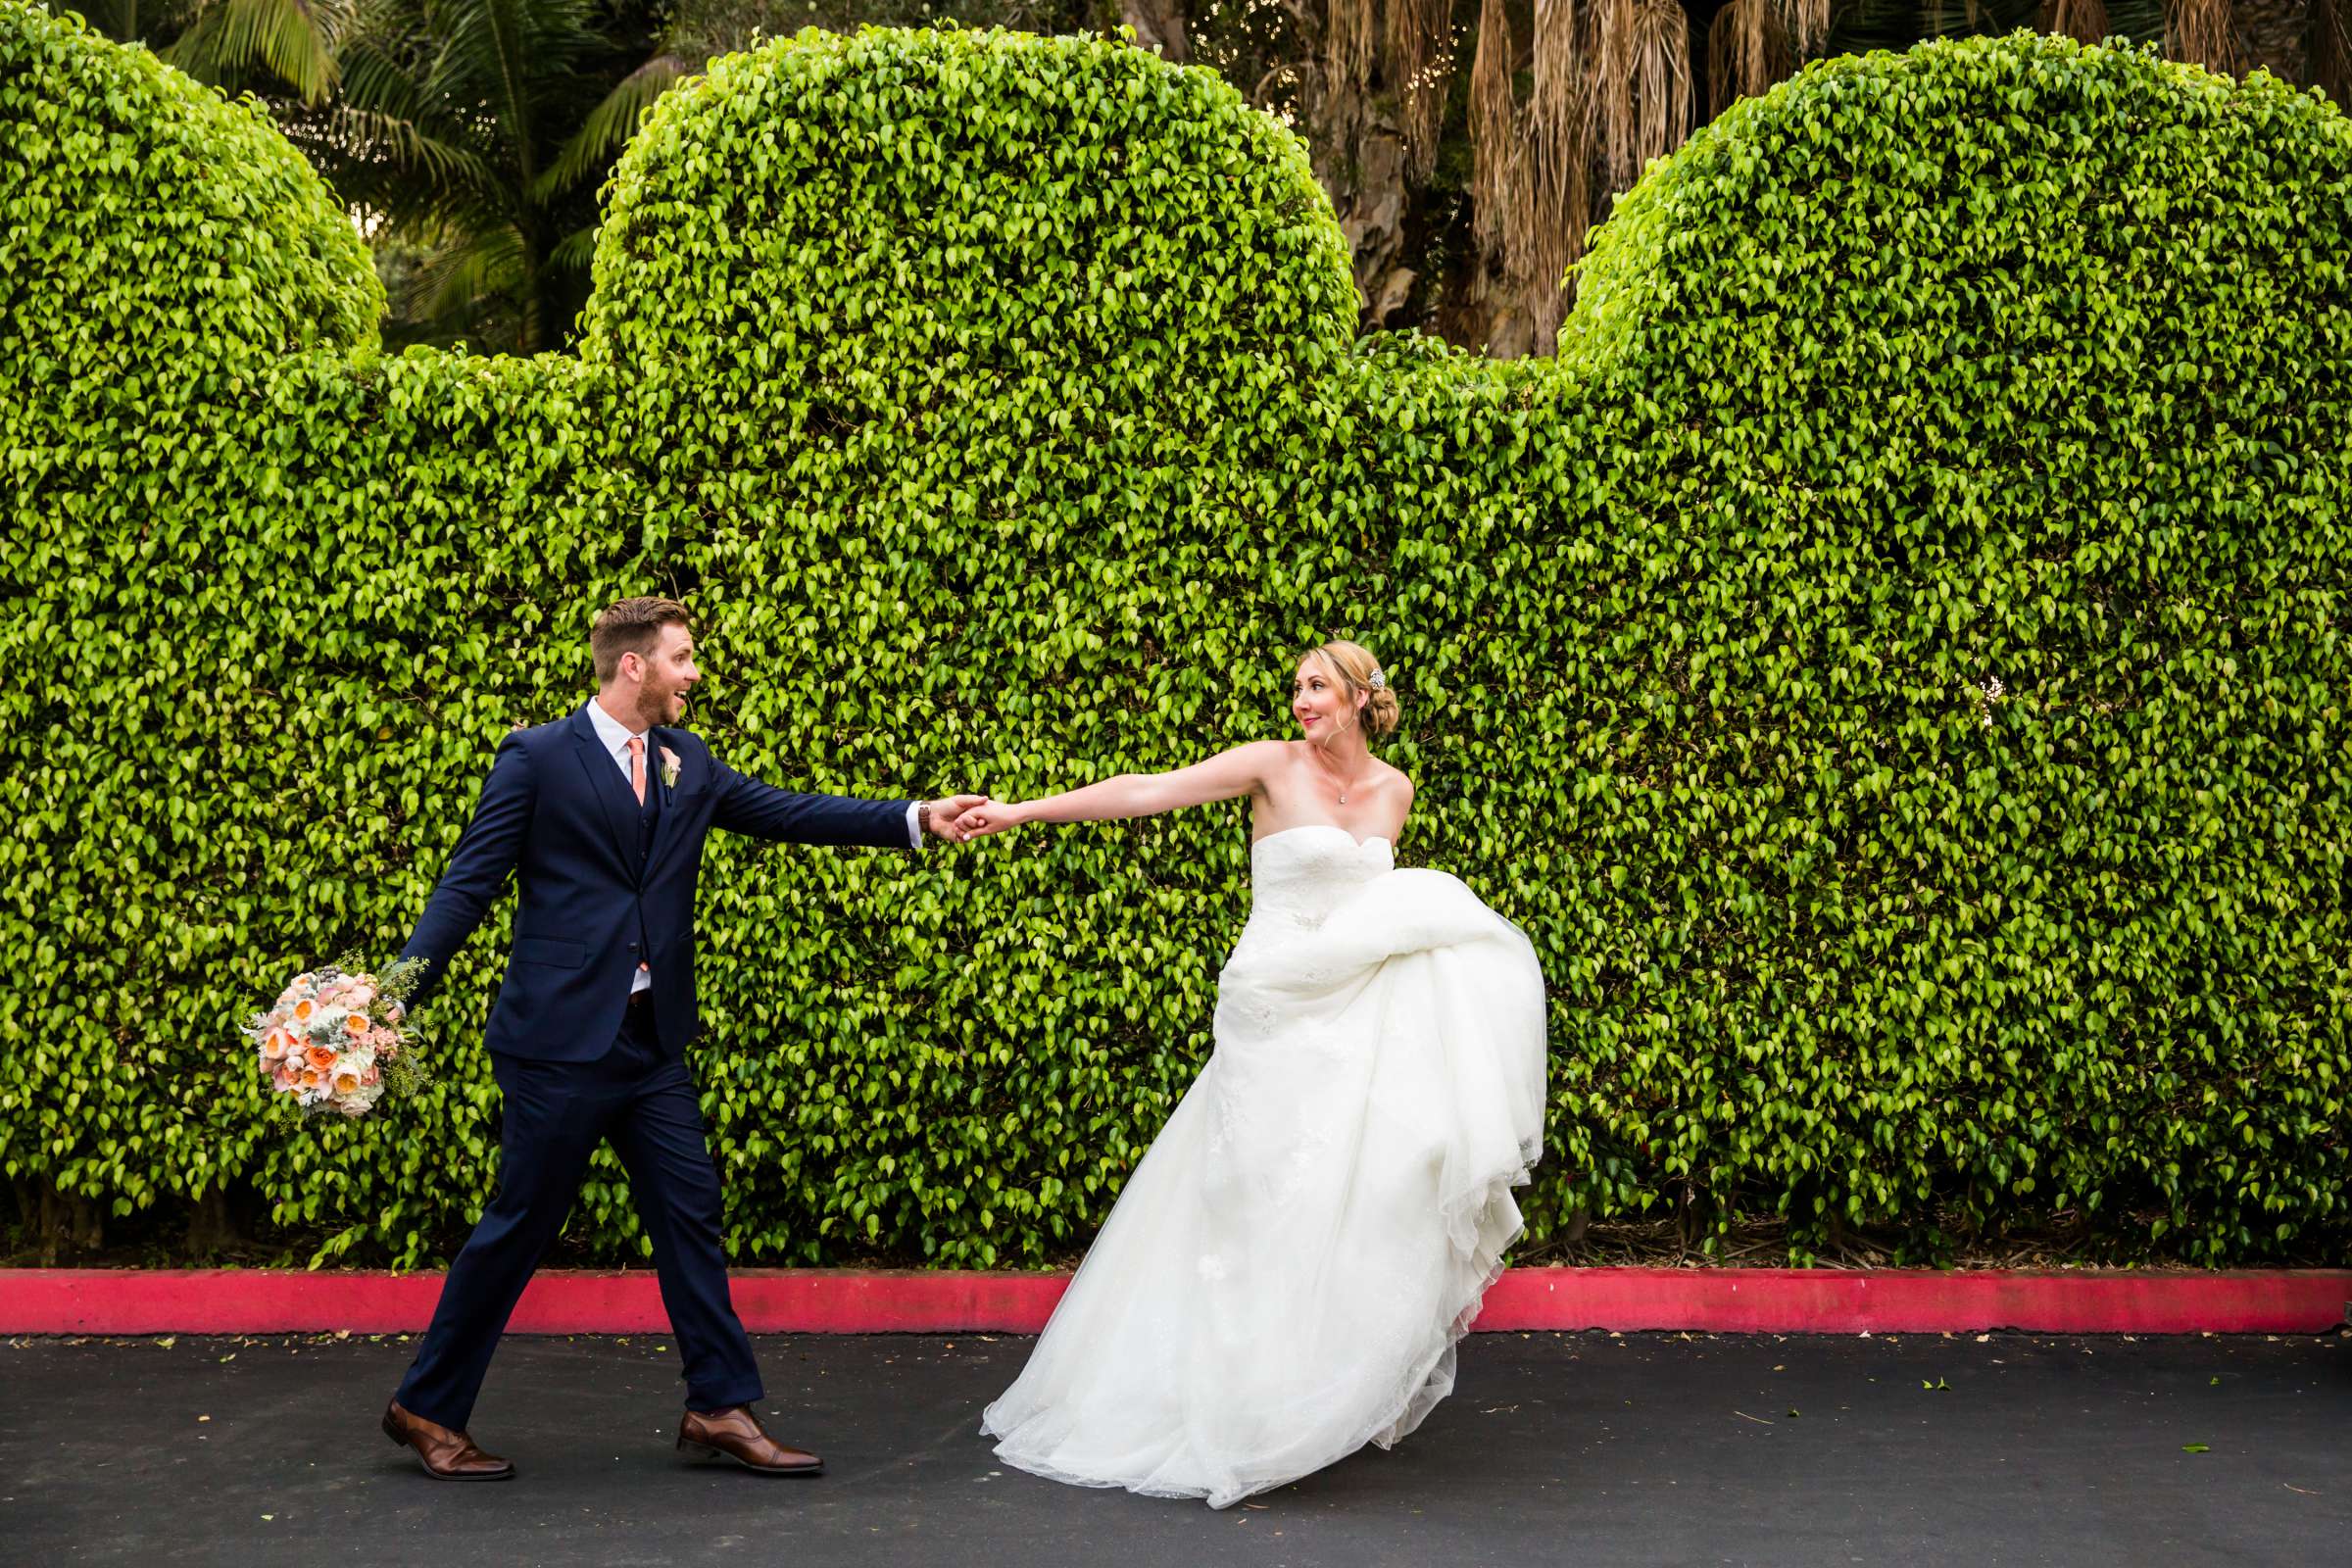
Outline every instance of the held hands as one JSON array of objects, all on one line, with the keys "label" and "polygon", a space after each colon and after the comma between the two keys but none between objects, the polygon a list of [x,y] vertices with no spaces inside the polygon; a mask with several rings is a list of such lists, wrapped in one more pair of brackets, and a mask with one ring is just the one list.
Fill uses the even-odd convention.
[{"label": "held hands", "polygon": [[927,823],[929,832],[949,843],[961,843],[970,835],[961,824],[973,811],[990,807],[989,797],[983,795],[961,794],[928,802]]},{"label": "held hands", "polygon": [[956,825],[965,838],[985,837],[1015,826],[1023,819],[1019,803],[982,800],[961,814]]}]

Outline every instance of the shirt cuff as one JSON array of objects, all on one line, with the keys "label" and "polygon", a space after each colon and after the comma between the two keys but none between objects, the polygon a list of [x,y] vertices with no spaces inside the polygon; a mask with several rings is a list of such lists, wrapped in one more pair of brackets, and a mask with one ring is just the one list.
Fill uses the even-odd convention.
[{"label": "shirt cuff", "polygon": [[923,847],[922,842],[923,835],[919,817],[920,802],[909,802],[906,808],[906,819],[910,849],[919,851]]}]

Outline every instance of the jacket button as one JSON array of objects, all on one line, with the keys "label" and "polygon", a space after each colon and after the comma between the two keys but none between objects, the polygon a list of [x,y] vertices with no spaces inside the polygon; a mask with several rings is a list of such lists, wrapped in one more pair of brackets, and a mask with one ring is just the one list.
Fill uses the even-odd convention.
[{"label": "jacket button", "polygon": [[629,943],[629,951],[633,953],[639,951],[639,944],[635,942]]}]

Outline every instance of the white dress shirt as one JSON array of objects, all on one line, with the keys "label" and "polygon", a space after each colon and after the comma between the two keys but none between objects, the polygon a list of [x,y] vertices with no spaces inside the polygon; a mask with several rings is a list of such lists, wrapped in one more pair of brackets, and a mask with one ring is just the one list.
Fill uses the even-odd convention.
[{"label": "white dress shirt", "polygon": [[[656,787],[662,760],[646,730],[631,730],[610,714],[600,703],[591,698],[586,705],[586,710],[600,741],[620,770],[625,782],[632,779],[628,741],[633,738],[645,741],[645,762],[649,787]],[[910,850],[922,849],[922,833],[919,816],[919,802],[909,802],[906,818]],[[631,994],[651,988],[650,968],[641,964],[634,978]]]}]

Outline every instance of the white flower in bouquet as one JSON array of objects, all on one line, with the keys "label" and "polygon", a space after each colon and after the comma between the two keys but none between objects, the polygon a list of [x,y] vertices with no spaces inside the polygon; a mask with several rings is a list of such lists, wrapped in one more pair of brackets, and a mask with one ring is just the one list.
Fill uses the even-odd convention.
[{"label": "white flower in bouquet", "polygon": [[331,1109],[353,1118],[370,1110],[393,1080],[406,1090],[423,1079],[412,1051],[416,1032],[405,1026],[405,1000],[422,969],[419,960],[397,962],[378,975],[359,970],[354,959],[296,975],[268,1011],[251,1015],[241,1032],[254,1048],[272,1094],[305,1113]]}]

